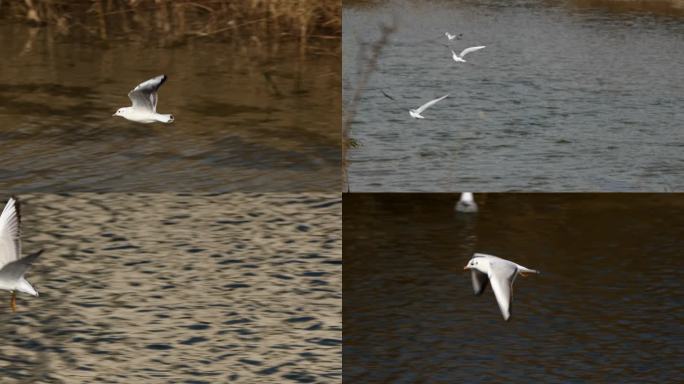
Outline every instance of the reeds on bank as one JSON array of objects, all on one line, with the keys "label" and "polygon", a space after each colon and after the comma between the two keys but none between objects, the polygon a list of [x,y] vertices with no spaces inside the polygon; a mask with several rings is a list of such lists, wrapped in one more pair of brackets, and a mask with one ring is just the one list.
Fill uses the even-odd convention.
[{"label": "reeds on bank", "polygon": [[200,37],[219,39],[250,39],[254,40],[295,39],[305,46],[311,39],[339,39],[341,31],[341,0],[100,0],[0,0],[0,18],[24,21],[34,25],[54,27],[60,34],[84,34],[93,38],[107,40],[137,36],[158,35],[168,42],[182,42],[186,39]]}]

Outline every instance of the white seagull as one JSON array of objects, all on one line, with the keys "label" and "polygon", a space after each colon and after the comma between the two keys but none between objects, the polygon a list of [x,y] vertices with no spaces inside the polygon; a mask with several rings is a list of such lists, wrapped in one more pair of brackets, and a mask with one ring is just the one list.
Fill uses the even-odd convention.
[{"label": "white seagull", "polygon": [[485,254],[475,253],[470,261],[464,268],[464,270],[471,270],[472,283],[475,295],[481,295],[484,291],[489,281],[504,319],[508,321],[510,317],[510,309],[512,298],[512,286],[515,279],[518,274],[524,277],[528,273],[540,274],[535,270],[529,269],[513,262],[494,256]]},{"label": "white seagull", "polygon": [[141,83],[127,94],[132,103],[132,107],[125,107],[118,109],[113,116],[120,116],[131,121],[143,123],[150,123],[157,122],[170,123],[174,121],[174,116],[170,114],[160,114],[156,112],[157,102],[158,99],[157,92],[160,87],[167,79],[167,75],[161,75]]},{"label": "white seagull", "polygon": [[410,109],[409,112],[410,116],[414,118],[420,119],[424,119],[424,117],[420,114],[425,110],[433,105],[449,96],[448,94],[446,95],[441,97],[430,101],[424,104],[418,108],[416,109]]},{"label": "white seagull", "polygon": [[478,206],[474,200],[473,193],[469,192],[463,192],[460,197],[459,201],[456,204],[455,209],[457,212],[470,213],[476,213],[478,210]]},{"label": "white seagull", "polygon": [[471,47],[464,49],[461,53],[457,55],[454,50],[451,50],[453,60],[457,62],[466,62],[466,60],[464,60],[465,55],[469,54],[469,53],[477,51],[486,47],[487,46],[474,46],[476,47]]},{"label": "white seagull", "polygon": [[21,253],[20,228],[20,221],[19,202],[14,198],[10,198],[6,204],[0,216],[0,289],[12,291],[12,295],[10,305],[14,313],[16,310],[16,291],[27,293],[34,296],[38,296],[38,293],[24,277],[24,275],[32,264],[41,254],[42,250],[22,258]]},{"label": "white seagull", "polygon": [[447,40],[452,40],[456,38],[458,36],[454,34],[450,34],[449,32],[445,32],[445,36],[449,39]]}]

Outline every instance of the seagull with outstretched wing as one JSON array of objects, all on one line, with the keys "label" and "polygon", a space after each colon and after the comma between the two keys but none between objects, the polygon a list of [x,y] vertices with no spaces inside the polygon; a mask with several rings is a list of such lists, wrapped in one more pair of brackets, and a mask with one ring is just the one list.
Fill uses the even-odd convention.
[{"label": "seagull with outstretched wing", "polygon": [[15,197],[9,199],[0,215],[0,289],[11,291],[12,295],[10,305],[13,312],[16,311],[16,291],[23,292],[38,297],[38,293],[24,277],[30,266],[41,255],[42,250],[21,258],[20,221],[19,203]]},{"label": "seagull with outstretched wing", "polygon": [[457,35],[456,34],[452,34],[448,32],[445,32],[445,35],[448,39],[450,41],[455,39],[460,40],[463,34],[461,33]]},{"label": "seagull with outstretched wing", "polygon": [[511,315],[510,311],[512,299],[512,286],[517,275],[526,276],[526,274],[539,274],[539,272],[525,267],[510,261],[491,255],[475,253],[463,270],[471,270],[471,275],[474,293],[479,296],[484,292],[488,284],[491,286],[498,304],[504,320],[508,321]]},{"label": "seagull with outstretched wing", "polygon": [[113,116],[120,116],[128,120],[141,123],[150,123],[157,122],[170,123],[174,121],[174,116],[170,114],[160,114],[156,112],[158,98],[157,94],[158,90],[167,79],[167,75],[160,75],[141,83],[129,92],[128,96],[132,103],[132,107],[125,107],[118,109]]},{"label": "seagull with outstretched wing", "polygon": [[465,62],[467,61],[463,58],[468,54],[477,51],[486,47],[487,46],[473,46],[475,47],[470,47],[463,50],[460,54],[456,54],[456,52],[452,50],[451,49],[452,55],[452,57],[455,62]]},{"label": "seagull with outstretched wing", "polygon": [[410,116],[414,118],[420,119],[424,119],[423,115],[422,117],[422,112],[423,112],[428,108],[449,96],[448,94],[439,98],[429,101],[418,108],[416,109],[410,109],[409,112]]}]

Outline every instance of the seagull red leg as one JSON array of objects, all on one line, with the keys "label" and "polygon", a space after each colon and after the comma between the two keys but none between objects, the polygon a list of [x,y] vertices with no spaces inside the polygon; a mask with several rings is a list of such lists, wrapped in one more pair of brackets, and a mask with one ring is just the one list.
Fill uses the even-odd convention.
[{"label": "seagull red leg", "polygon": [[16,312],[16,292],[14,291],[12,291],[12,295],[10,305],[11,303],[11,308],[13,313]]}]

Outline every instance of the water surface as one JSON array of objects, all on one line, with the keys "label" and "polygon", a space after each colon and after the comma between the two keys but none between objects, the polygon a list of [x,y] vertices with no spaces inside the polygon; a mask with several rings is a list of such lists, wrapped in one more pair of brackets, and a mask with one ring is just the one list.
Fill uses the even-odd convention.
[{"label": "water surface", "polygon": [[[280,43],[257,45],[246,43],[221,43],[191,38],[185,44],[165,45],[138,35],[136,39],[118,38],[106,43],[73,35],[61,36],[50,28],[33,28],[4,21],[0,26],[0,54],[3,58],[0,75],[0,176],[7,191],[135,191],[140,192],[177,191],[339,191],[339,145],[340,85],[339,42],[319,43],[302,56],[296,44]],[[160,113],[172,113],[177,120],[172,124],[138,124],[111,116],[118,108],[130,105],[127,93],[140,82],[162,73],[170,78],[160,89],[158,109]]]},{"label": "water surface", "polygon": [[[344,382],[382,383],[531,382],[677,382],[684,369],[681,359],[684,348],[684,299],[682,295],[684,234],[684,195],[598,194],[475,194],[481,212],[475,215],[454,214],[453,207],[458,195],[345,194],[343,223],[344,291]],[[515,279],[511,321],[504,322],[490,288],[477,298],[472,292],[470,275],[462,270],[474,252],[491,253],[540,271],[541,275]]]},{"label": "water surface", "polygon": [[[684,131],[680,125],[684,117],[684,75],[681,64],[684,60],[684,8],[663,8],[662,2],[638,2],[642,7],[609,6],[630,1],[418,1],[391,0],[376,2],[345,2],[343,13],[343,88],[345,104],[349,101],[365,67],[358,64],[371,54],[367,44],[378,40],[381,23],[396,26],[362,95],[351,125],[351,136],[362,144],[350,151],[349,182],[351,191],[457,191],[464,190],[497,191],[653,191],[684,190]],[[408,110],[447,93],[451,96],[424,113],[425,120],[410,119]],[[451,58],[450,48],[460,52],[464,47],[484,44],[487,48],[466,57],[467,63],[455,63]],[[447,41],[444,31],[463,35],[460,40]],[[383,96],[383,90],[395,100]]]},{"label": "water surface", "polygon": [[341,266],[340,197],[333,194],[224,194],[220,195],[130,194],[104,194],[59,195],[45,194],[20,195],[23,205],[24,252],[46,249],[27,275],[41,296],[17,295],[18,313],[9,312],[9,292],[0,293],[0,333],[4,334],[0,355],[4,383],[157,382],[192,383],[238,382],[243,383],[339,383],[341,379]]}]

